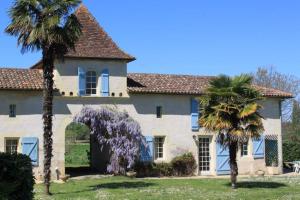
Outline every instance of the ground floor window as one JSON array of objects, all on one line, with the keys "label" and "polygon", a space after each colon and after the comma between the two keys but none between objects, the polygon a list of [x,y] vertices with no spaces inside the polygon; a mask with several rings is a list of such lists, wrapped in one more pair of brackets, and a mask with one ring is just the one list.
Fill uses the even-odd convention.
[{"label": "ground floor window", "polygon": [[17,138],[6,138],[5,141],[5,152],[8,153],[13,154],[18,152],[18,147],[19,139]]},{"label": "ground floor window", "polygon": [[154,138],[155,140],[154,139],[155,147],[155,159],[162,159],[164,155],[164,145],[165,137],[156,137]]},{"label": "ground floor window", "polygon": [[243,157],[244,156],[248,156],[248,142],[246,142],[242,144],[241,147],[241,156]]},{"label": "ground floor window", "polygon": [[210,171],[210,151],[209,147],[210,143],[210,138],[202,137],[200,137],[199,140],[199,171],[204,171],[202,172],[209,171]]},{"label": "ground floor window", "polygon": [[278,165],[278,140],[277,135],[266,135],[265,138],[265,156],[266,166],[270,166],[277,167]]}]

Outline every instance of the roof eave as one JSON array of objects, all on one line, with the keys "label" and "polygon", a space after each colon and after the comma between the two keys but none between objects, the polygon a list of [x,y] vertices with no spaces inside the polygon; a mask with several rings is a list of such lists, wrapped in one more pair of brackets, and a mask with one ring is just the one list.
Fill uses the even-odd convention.
[{"label": "roof eave", "polygon": [[119,60],[128,62],[128,63],[136,60],[136,58],[135,57],[127,58],[123,58],[107,57],[97,57],[81,56],[69,56],[67,55],[63,57],[68,58],[73,58],[88,59],[92,59],[107,60]]},{"label": "roof eave", "polygon": [[[178,95],[199,95],[199,96],[204,94],[205,93],[194,92],[196,93],[190,92],[178,92],[162,91],[141,91],[133,90],[129,88],[128,91],[129,93],[136,94],[161,94]],[[270,98],[275,98],[288,99],[295,98],[292,96],[275,95],[263,95],[263,97]]]},{"label": "roof eave", "polygon": [[0,88],[0,91],[43,91],[43,89],[33,88]]}]

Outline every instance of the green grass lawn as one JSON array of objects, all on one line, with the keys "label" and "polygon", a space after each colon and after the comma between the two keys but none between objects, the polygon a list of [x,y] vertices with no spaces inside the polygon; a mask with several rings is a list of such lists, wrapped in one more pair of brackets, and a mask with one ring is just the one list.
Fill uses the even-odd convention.
[{"label": "green grass lawn", "polygon": [[66,148],[67,152],[65,156],[65,161],[66,167],[80,167],[89,166],[88,152],[90,151],[90,144],[88,143],[81,143],[77,144],[72,144],[67,146]]},{"label": "green grass lawn", "polygon": [[247,199],[251,200],[268,199],[272,200],[277,199],[287,200],[292,199],[300,199],[300,177],[296,178],[259,178],[243,179],[239,180],[239,189],[233,191],[229,185],[229,180],[225,179],[171,179],[133,179],[122,177],[108,177],[110,178],[96,179],[88,179],[76,181],[70,181],[65,184],[52,184],[51,190],[54,194],[50,198],[43,196],[43,185],[36,185],[35,190],[36,194],[35,199],[63,199],[88,200],[99,199],[108,200],[113,199],[120,200],[124,199],[131,200],[135,199],[150,200],[157,200],[168,199],[172,200],[207,199]]}]

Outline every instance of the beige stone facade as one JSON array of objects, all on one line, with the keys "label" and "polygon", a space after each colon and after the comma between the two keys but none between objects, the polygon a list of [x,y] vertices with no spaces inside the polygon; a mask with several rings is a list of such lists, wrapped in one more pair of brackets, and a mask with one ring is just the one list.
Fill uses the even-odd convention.
[{"label": "beige stone facade", "polygon": [[[217,175],[217,149],[216,136],[212,133],[207,133],[202,127],[197,131],[192,131],[191,108],[191,99],[201,95],[208,84],[211,77],[142,74],[127,75],[127,63],[136,59],[121,50],[100,26],[82,4],[75,13],[83,26],[83,34],[76,45],[76,52],[71,52],[65,57],[64,62],[55,61],[54,82],[56,90],[54,100],[52,177],[56,178],[58,173],[61,177],[65,175],[65,128],[81,110],[85,106],[90,106],[96,108],[103,106],[108,106],[127,111],[131,117],[138,121],[142,129],[142,134],[146,136],[163,137],[164,141],[161,147],[164,154],[154,162],[168,162],[176,156],[188,152],[192,152],[198,163],[196,174],[205,175]],[[42,112],[42,88],[43,82],[42,75],[38,70],[42,68],[40,61],[31,69],[0,69],[0,151],[6,151],[9,138],[18,140],[17,151],[22,154],[22,137],[33,137],[38,138],[38,157],[37,164],[34,168],[34,172],[38,180],[42,179],[43,169],[43,135]],[[262,103],[264,107],[261,112],[264,118],[265,135],[277,137],[277,146],[274,150],[278,155],[278,166],[266,166],[265,158],[254,159],[252,141],[250,140],[244,153],[239,152],[238,161],[240,174],[255,174],[259,169],[268,174],[277,174],[282,173],[282,141],[280,104],[283,98],[292,96],[291,94],[268,88],[258,87],[267,98]],[[95,89],[95,94],[89,95],[78,95],[80,82],[85,86],[85,82],[81,82],[79,68],[86,72],[93,72],[96,78]],[[101,163],[101,158],[92,155],[92,162],[95,168]],[[16,117],[9,117],[11,104],[16,106]],[[158,105],[162,108],[162,117],[157,119],[156,110]],[[107,78],[108,82],[103,82],[103,70],[108,70]],[[203,170],[203,162],[199,161],[205,156],[205,170]],[[129,77],[131,82],[129,87]]]},{"label": "beige stone facade", "polygon": [[[57,169],[62,176],[65,172],[64,158],[65,150],[65,127],[72,121],[74,116],[81,110],[83,106],[90,106],[96,108],[103,106],[110,106],[121,110],[125,110],[136,120],[140,123],[143,135],[161,136],[165,137],[163,157],[155,162],[168,162],[175,156],[187,152],[192,152],[198,163],[199,151],[199,137],[205,137],[209,138],[210,170],[204,173],[199,170],[195,173],[204,174],[216,175],[216,149],[215,136],[211,133],[207,133],[202,128],[195,132],[191,130],[190,102],[193,96],[185,95],[142,94],[130,94],[126,97],[102,97],[98,96],[94,97],[61,96],[57,95],[54,99],[53,136],[54,139],[52,167],[53,177],[56,177]],[[2,122],[0,128],[0,151],[5,151],[5,138],[39,137],[39,159],[38,166],[33,169],[38,179],[42,178],[43,164],[43,147],[42,143],[43,139],[42,118],[42,102],[41,93],[37,92],[13,91],[0,91],[0,121]],[[274,98],[269,98],[261,102],[264,106],[262,113],[264,117],[265,134],[273,134],[278,136],[279,167],[266,167],[264,159],[254,159],[252,155],[252,144],[250,140],[248,147],[248,156],[238,156],[238,162],[240,174],[254,174],[257,170],[262,170],[269,174],[273,174],[282,173],[281,121],[280,108],[280,99]],[[64,72],[70,76],[63,79],[57,75],[62,73],[56,72],[55,80],[61,80],[57,82],[56,86],[62,85],[62,90],[76,92],[77,79],[74,73]],[[9,118],[8,108],[10,104],[16,104],[16,118]],[[156,117],[156,106],[161,106],[163,110],[161,119]],[[113,87],[114,82],[112,81],[112,88],[124,92],[118,82],[118,86]],[[69,78],[74,81],[64,80]],[[21,146],[17,149],[21,152]],[[71,72],[74,69],[69,68]]]},{"label": "beige stone facade", "polygon": [[[113,61],[94,59],[87,59],[65,58],[64,63],[60,62],[56,62],[55,65],[56,68],[54,72],[55,76],[54,77],[55,85],[61,92],[65,92],[65,96],[70,96],[70,93],[73,93],[73,96],[78,96],[78,67],[82,67],[86,71],[95,71],[97,75],[98,79],[99,79],[102,71],[109,68],[109,80],[110,94],[115,93],[116,96],[120,96],[121,92],[123,97],[128,97],[127,90],[127,63],[124,61]],[[101,81],[97,80],[97,94],[93,96],[101,96],[100,91],[101,85]]]}]

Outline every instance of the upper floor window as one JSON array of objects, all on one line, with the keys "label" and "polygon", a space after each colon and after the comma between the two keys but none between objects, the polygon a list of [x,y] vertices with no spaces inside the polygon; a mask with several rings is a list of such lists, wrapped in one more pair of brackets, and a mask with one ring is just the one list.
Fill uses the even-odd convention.
[{"label": "upper floor window", "polygon": [[162,106],[157,106],[156,109],[156,114],[157,118],[162,118]]},{"label": "upper floor window", "polygon": [[241,156],[248,156],[248,142],[244,143],[241,145]]},{"label": "upper floor window", "polygon": [[162,159],[164,154],[164,144],[165,138],[163,137],[156,137],[154,138],[155,150],[155,159]]},{"label": "upper floor window", "polygon": [[5,149],[6,153],[8,153],[12,154],[17,153],[19,140],[15,138],[8,138],[6,139],[5,140]]},{"label": "upper floor window", "polygon": [[16,117],[16,105],[15,104],[11,104],[10,106],[9,104],[9,117]]},{"label": "upper floor window", "polygon": [[86,95],[92,95],[96,94],[97,88],[97,83],[96,72],[94,71],[88,71],[86,74]]}]

